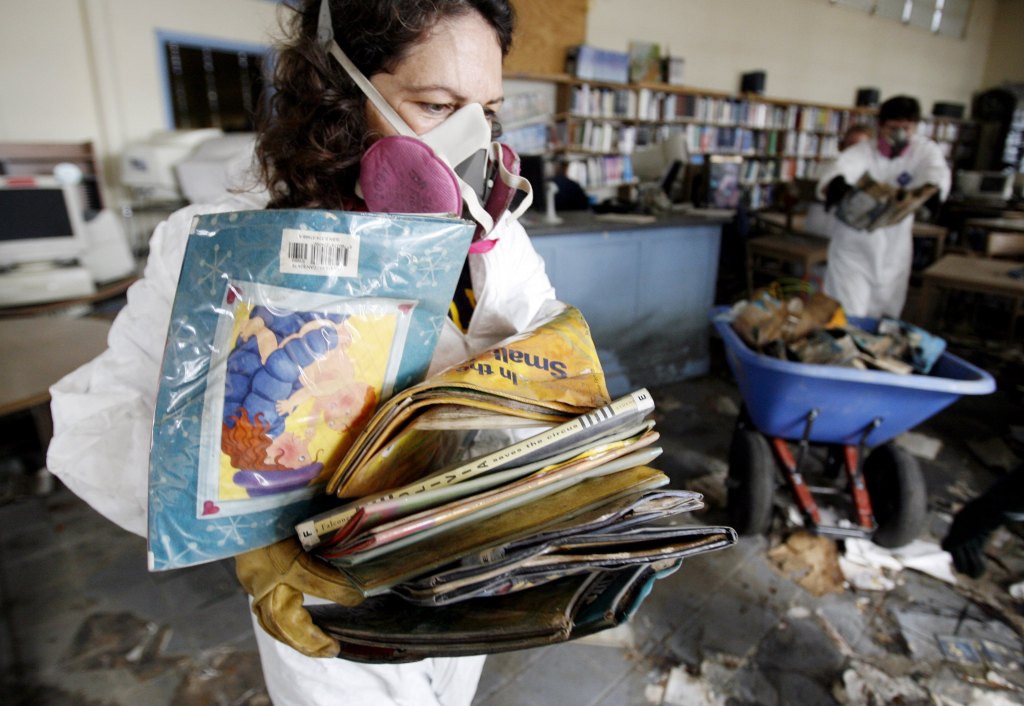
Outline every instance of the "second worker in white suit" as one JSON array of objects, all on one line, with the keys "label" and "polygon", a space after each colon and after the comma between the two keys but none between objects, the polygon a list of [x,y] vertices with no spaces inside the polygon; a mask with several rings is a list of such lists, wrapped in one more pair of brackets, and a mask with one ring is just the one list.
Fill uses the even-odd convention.
[{"label": "second worker in white suit", "polygon": [[[866,172],[874,181],[910,190],[929,184],[938,187],[937,200],[945,199],[950,189],[951,174],[940,148],[931,139],[915,134],[921,117],[918,100],[907,96],[896,96],[885,101],[879,109],[877,139],[860,142],[843,151],[836,160],[825,169],[818,183],[818,195],[830,210]],[[914,218],[912,214],[897,223],[870,231],[854,229],[833,216],[828,220],[830,241],[824,288],[826,293],[840,302],[848,315],[874,317],[885,315],[900,317],[906,298],[913,257],[912,233]]]}]

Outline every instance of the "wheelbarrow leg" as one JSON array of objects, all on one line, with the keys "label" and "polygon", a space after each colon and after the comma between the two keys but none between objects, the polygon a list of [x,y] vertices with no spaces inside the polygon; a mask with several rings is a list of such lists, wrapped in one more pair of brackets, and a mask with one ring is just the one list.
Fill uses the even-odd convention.
[{"label": "wheelbarrow leg", "polygon": [[857,524],[866,531],[873,532],[876,527],[873,511],[863,472],[863,463],[866,456],[866,439],[881,423],[881,418],[876,418],[865,429],[858,446],[848,445],[844,446],[845,468],[848,476],[849,490],[853,503]]},{"label": "wheelbarrow leg", "polygon": [[809,444],[809,438],[814,421],[818,415],[818,409],[812,409],[806,416],[804,433],[799,443],[798,455],[795,459],[785,440],[775,437],[771,439],[772,445],[781,464],[787,481],[797,501],[799,507],[812,529],[817,528],[821,523],[821,517],[819,509],[808,486],[804,480],[801,471],[806,455]]}]

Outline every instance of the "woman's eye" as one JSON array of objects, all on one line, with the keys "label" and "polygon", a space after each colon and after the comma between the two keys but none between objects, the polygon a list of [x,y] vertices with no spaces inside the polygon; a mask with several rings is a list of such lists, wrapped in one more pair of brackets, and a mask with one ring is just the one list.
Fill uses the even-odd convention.
[{"label": "woman's eye", "polygon": [[453,107],[449,104],[443,104],[421,103],[420,105],[422,110],[429,115],[436,116],[446,115],[453,112]]}]

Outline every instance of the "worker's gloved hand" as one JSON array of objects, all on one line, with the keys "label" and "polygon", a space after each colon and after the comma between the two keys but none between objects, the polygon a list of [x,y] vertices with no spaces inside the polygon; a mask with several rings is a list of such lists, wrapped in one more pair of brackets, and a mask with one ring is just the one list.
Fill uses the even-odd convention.
[{"label": "worker's gloved hand", "polygon": [[[920,220],[923,222],[933,222],[940,209],[942,204],[941,191],[937,191],[920,207],[919,211],[923,211]],[[925,187],[934,186],[933,184],[926,184]]]},{"label": "worker's gloved hand", "polygon": [[338,642],[313,624],[308,612],[303,606],[303,594],[316,596],[341,605],[352,606],[363,601],[363,595],[337,570],[312,558],[302,548],[297,538],[291,538],[262,549],[251,551],[236,557],[236,574],[243,587],[253,598],[253,610],[264,630],[276,639],[311,657],[336,657],[339,651]]},{"label": "worker's gloved hand", "polygon": [[984,574],[985,568],[984,548],[989,536],[1002,523],[1002,514],[993,504],[989,498],[983,496],[968,503],[956,514],[948,532],[941,545],[944,550],[950,553],[957,571],[972,578],[978,578]]},{"label": "worker's gloved hand", "polygon": [[984,550],[987,537],[972,538],[962,543],[947,546],[944,541],[943,548],[950,553],[954,566],[958,572],[975,579],[979,578],[984,574],[986,569],[985,565]]},{"label": "worker's gloved hand", "polygon": [[829,211],[837,205],[842,199],[853,187],[845,180],[843,176],[837,176],[826,186],[825,201],[825,210]]}]

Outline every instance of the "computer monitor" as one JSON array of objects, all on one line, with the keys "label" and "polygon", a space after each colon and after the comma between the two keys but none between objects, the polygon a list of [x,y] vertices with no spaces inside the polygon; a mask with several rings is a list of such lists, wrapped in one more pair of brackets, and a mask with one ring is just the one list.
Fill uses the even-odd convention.
[{"label": "computer monitor", "polygon": [[684,133],[677,132],[656,143],[636,147],[631,157],[633,174],[641,185],[650,184],[656,185],[671,199],[674,195],[674,186],[682,173],[682,169],[688,159],[688,153]]},{"label": "computer monitor", "polygon": [[20,264],[40,262],[65,262],[79,259],[86,249],[86,233],[77,185],[63,183],[53,176],[0,176],[0,267],[5,269]]}]

